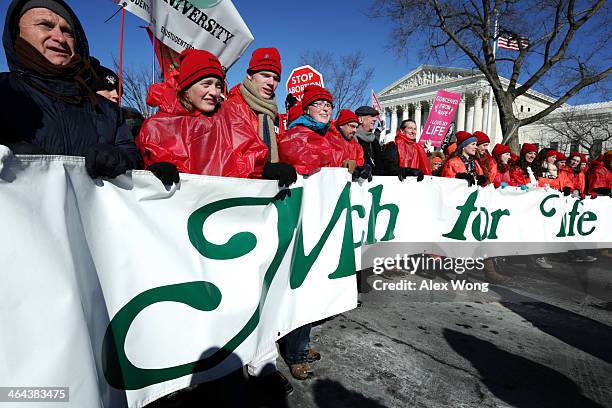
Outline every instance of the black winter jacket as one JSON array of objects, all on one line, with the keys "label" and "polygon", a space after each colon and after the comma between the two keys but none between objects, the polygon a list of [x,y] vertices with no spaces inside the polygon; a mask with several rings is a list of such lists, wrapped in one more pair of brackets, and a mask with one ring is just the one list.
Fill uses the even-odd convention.
[{"label": "black winter jacket", "polygon": [[[118,107],[101,96],[96,96],[99,105],[97,109],[86,96],[81,104],[70,104],[49,95],[33,87],[32,83],[42,83],[55,92],[64,95],[73,95],[80,92],[75,83],[58,78],[49,78],[28,70],[21,62],[14,49],[14,40],[18,32],[19,13],[25,0],[14,0],[9,7],[6,18],[3,36],[3,43],[10,72],[0,74],[0,143],[9,147],[18,142],[28,142],[40,147],[48,154],[84,156],[87,149],[98,144],[110,144],[120,148],[123,154],[133,168],[142,168],[141,160],[132,136]],[[53,0],[72,12],[77,50],[83,58],[89,58],[88,43],[81,25],[76,16],[62,0]]]}]

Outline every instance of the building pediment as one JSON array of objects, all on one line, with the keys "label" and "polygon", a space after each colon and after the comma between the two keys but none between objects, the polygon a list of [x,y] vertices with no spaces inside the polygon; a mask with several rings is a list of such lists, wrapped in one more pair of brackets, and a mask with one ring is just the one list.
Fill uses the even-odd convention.
[{"label": "building pediment", "polygon": [[402,78],[381,91],[380,96],[384,97],[418,88],[429,86],[434,84],[450,82],[467,77],[475,76],[472,70],[459,68],[450,68],[434,66],[422,65]]}]

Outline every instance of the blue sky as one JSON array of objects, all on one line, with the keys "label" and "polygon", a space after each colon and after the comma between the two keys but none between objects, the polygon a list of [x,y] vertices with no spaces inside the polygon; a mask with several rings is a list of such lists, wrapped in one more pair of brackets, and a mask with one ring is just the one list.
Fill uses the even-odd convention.
[{"label": "blue sky", "polygon": [[[235,5],[253,34],[255,39],[244,55],[228,72],[228,84],[231,86],[242,81],[252,50],[261,47],[276,47],[281,52],[284,76],[281,82],[283,89],[288,73],[299,64],[299,57],[304,51],[317,49],[328,50],[339,55],[361,50],[366,56],[366,66],[373,66],[375,70],[369,88],[379,91],[426,61],[420,60],[416,49],[409,52],[407,56],[399,57],[389,50],[390,32],[389,25],[380,20],[373,20],[367,16],[371,0],[329,0],[325,2],[290,1],[270,0],[263,2],[248,0],[233,0]],[[110,0],[67,0],[79,17],[87,33],[92,55],[97,56],[106,66],[112,66],[112,55],[119,56],[119,14],[107,23],[103,22],[119,8]],[[138,27],[146,23],[126,12],[124,58],[126,67],[152,66],[152,47],[144,30]],[[574,103],[592,102],[587,93],[570,101]],[[0,50],[0,69],[5,72],[7,68],[3,50]],[[0,5],[0,15],[5,16],[9,1],[1,0]],[[282,90],[278,95],[281,102],[286,96]],[[455,66],[470,67],[462,63]]]}]

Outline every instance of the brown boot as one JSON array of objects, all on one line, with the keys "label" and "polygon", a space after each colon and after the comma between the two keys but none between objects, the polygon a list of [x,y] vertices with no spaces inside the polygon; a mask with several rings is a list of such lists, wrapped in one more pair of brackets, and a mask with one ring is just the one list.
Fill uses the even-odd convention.
[{"label": "brown boot", "polygon": [[303,363],[291,364],[289,366],[291,374],[295,379],[300,380],[305,380],[310,378],[313,376],[313,372],[308,363],[304,361]]},{"label": "brown boot", "polygon": [[496,284],[500,284],[505,283],[511,280],[510,278],[502,275],[496,272],[495,268],[495,264],[492,258],[488,258],[484,260],[484,268],[485,280],[490,283]]}]

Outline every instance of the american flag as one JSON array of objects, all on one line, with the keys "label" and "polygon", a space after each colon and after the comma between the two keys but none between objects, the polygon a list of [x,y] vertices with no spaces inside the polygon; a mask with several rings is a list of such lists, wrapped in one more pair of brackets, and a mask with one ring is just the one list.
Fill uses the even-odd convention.
[{"label": "american flag", "polygon": [[525,48],[529,46],[529,39],[526,37],[522,37],[510,32],[505,32],[507,33],[502,33],[498,39],[498,46],[500,49],[504,49],[518,51],[522,48]]}]

